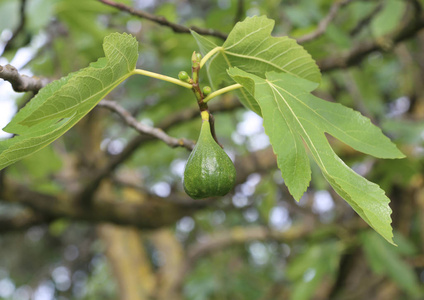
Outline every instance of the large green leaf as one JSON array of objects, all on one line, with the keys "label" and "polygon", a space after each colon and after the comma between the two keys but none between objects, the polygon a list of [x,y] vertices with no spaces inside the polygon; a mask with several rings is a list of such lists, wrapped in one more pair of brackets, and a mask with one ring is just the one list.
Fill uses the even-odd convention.
[{"label": "large green leaf", "polygon": [[[303,78],[316,83],[316,87],[321,79],[321,74],[315,62],[307,51],[294,40],[287,37],[273,37],[271,34],[275,22],[264,16],[247,18],[243,21],[236,24],[226,40],[221,47],[220,50],[209,59],[206,64],[211,85],[215,90],[223,81],[232,82],[226,71],[230,67],[237,67],[249,73],[262,77],[264,77],[265,72],[272,71],[288,73],[296,77]],[[192,33],[199,46],[201,52],[204,56],[213,49],[219,46],[208,39],[192,31]],[[259,114],[261,114],[259,106],[253,98],[245,91],[243,90],[238,92],[242,103],[247,107]]]},{"label": "large green leaf", "polygon": [[138,46],[135,38],[127,34],[115,33],[105,37],[103,45],[105,56],[86,68],[51,83],[42,89],[13,119],[3,130],[18,135],[11,139],[0,142],[0,169],[5,167],[39,150],[55,140],[77,123],[83,117],[108,93],[131,74],[135,67],[138,56]]},{"label": "large green leaf", "polygon": [[259,104],[263,114],[265,131],[269,135],[271,144],[277,156],[277,162],[289,191],[298,200],[309,185],[310,177],[310,170],[308,158],[302,144],[304,143],[321,170],[324,176],[339,195],[343,197],[366,222],[391,243],[392,237],[389,200],[379,186],[366,180],[351,169],[336,155],[328,142],[325,133],[330,134],[359,151],[381,158],[400,158],[404,156],[388,138],[382,134],[381,130],[360,114],[351,109],[338,104],[325,101],[310,94],[314,84],[285,73],[266,72],[266,79],[248,73],[236,68],[231,68],[228,73],[248,90]]}]

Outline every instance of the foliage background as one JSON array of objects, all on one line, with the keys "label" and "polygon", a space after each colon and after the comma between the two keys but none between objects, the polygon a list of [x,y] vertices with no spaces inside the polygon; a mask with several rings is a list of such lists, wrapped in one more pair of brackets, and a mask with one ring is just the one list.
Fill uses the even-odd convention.
[{"label": "foliage background", "polygon": [[[181,177],[188,151],[183,148],[171,148],[164,143],[141,136],[110,111],[98,107],[63,137],[45,149],[1,172],[0,200],[0,298],[9,299],[340,299],[422,299],[424,276],[424,182],[423,174],[424,106],[424,28],[423,1],[414,0],[358,1],[247,1],[240,0],[182,1],[118,1],[128,6],[165,18],[170,22],[228,33],[237,21],[253,15],[266,15],[277,22],[273,35],[288,35],[300,41],[323,25],[323,34],[302,43],[323,70],[323,80],[316,94],[325,99],[352,107],[367,116],[395,141],[408,158],[401,160],[377,160],[356,152],[329,137],[338,155],[359,173],[382,186],[392,202],[396,249],[376,235],[327,184],[316,169],[310,187],[298,204],[288,193],[261,125],[261,119],[243,108],[231,93],[212,101],[220,141],[236,163],[239,183],[231,194],[213,201],[190,201],[182,190]],[[173,32],[169,27],[138,17],[95,0],[1,0],[0,5],[0,65],[13,64],[21,73],[54,80],[86,66],[104,54],[101,47],[104,36],[112,32],[132,33],[140,43],[140,56],[137,67],[175,77],[180,70],[190,71],[190,58],[197,45],[190,34]],[[195,100],[190,91],[148,77],[132,76],[106,98],[117,101],[141,122],[157,127],[164,126],[169,135],[196,140],[200,127]],[[15,93],[8,82],[0,84],[0,110],[5,112],[9,106],[15,111],[32,97],[31,93]],[[104,175],[99,182],[94,182],[99,173]],[[7,114],[0,121],[7,123]]]}]

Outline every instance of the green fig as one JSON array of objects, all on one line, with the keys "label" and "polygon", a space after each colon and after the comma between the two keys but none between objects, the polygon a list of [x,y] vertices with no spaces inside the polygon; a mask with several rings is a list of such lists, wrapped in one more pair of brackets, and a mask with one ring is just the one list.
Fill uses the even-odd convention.
[{"label": "green fig", "polygon": [[202,91],[204,96],[207,96],[212,92],[211,87],[207,86],[205,86]]},{"label": "green fig", "polygon": [[178,75],[178,77],[181,81],[185,82],[189,82],[190,81],[190,77],[187,72],[183,71],[180,71]]},{"label": "green fig", "polygon": [[231,160],[222,148],[215,141],[211,134],[210,124],[208,118],[203,118],[205,111],[202,114],[202,124],[200,134],[196,145],[190,155],[185,168],[183,183],[185,192],[193,199],[201,199],[210,197],[223,196],[227,194],[235,185],[236,170]]}]

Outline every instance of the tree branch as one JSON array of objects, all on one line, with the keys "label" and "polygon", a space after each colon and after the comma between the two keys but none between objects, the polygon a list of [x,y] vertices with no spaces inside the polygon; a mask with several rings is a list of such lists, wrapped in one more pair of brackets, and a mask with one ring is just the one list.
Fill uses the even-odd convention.
[{"label": "tree branch", "polygon": [[[345,54],[341,56],[337,57],[331,56],[327,58],[321,60],[317,62],[322,72],[327,72],[335,69],[346,68],[355,65],[359,64],[367,55],[375,51],[383,51],[387,50],[382,44],[377,41],[367,41],[357,45],[351,50]],[[420,18],[411,20],[407,25],[397,31],[391,36],[389,36],[385,39],[391,41],[393,46],[416,35],[420,31],[424,28],[424,16],[421,14]]]},{"label": "tree branch", "polygon": [[329,12],[325,18],[320,21],[318,25],[316,30],[303,36],[298,38],[297,40],[300,44],[308,42],[317,38],[324,34],[329,24],[333,21],[337,14],[340,9],[344,6],[355,0],[341,0],[339,1],[335,1],[331,7]]},{"label": "tree branch", "polygon": [[212,29],[201,28],[194,26],[187,27],[176,23],[171,22],[162,16],[157,16],[146,12],[141,10],[137,10],[132,7],[126,5],[122,3],[118,3],[110,0],[97,0],[104,4],[118,9],[129,13],[132,15],[145,19],[149,20],[158,24],[164,26],[171,28],[174,32],[179,33],[190,33],[191,30],[196,32],[202,35],[213,36],[217,37],[224,40],[228,37],[226,34]]},{"label": "tree branch", "polygon": [[31,77],[24,75],[19,74],[18,70],[14,67],[9,64],[5,66],[0,66],[0,78],[6,81],[10,82],[13,88],[17,92],[26,92],[31,91],[36,93],[50,81],[47,79],[43,79],[35,77]]},{"label": "tree branch", "polygon": [[12,217],[8,217],[0,218],[0,233],[5,233],[9,232],[25,230],[33,226],[47,223],[53,220],[41,214],[38,214],[28,209]]},{"label": "tree branch", "polygon": [[283,242],[289,242],[303,237],[316,229],[315,226],[303,225],[299,226],[294,226],[285,231],[275,231],[263,226],[258,226],[245,228],[239,227],[235,227],[230,230],[214,233],[200,242],[193,245],[188,249],[187,260],[192,264],[200,258],[206,255],[210,254],[227,247],[252,241],[263,241],[268,239]]},{"label": "tree branch", "polygon": [[367,227],[368,225],[359,218],[357,218],[343,224],[319,225],[311,223],[304,223],[301,225],[293,226],[289,229],[285,231],[276,231],[264,226],[236,227],[219,232],[215,232],[204,238],[199,242],[192,245],[188,248],[184,268],[179,281],[175,282],[176,289],[181,288],[185,277],[195,265],[199,259],[207,255],[217,253],[221,250],[236,245],[244,244],[253,241],[275,241],[289,243],[306,237],[314,233],[321,232],[320,237],[325,238],[331,236],[344,236],[351,231],[356,231]]},{"label": "tree branch", "polygon": [[[107,181],[99,187],[94,189],[92,201],[82,201],[78,193],[65,190],[62,194],[56,195],[44,194],[30,189],[9,179],[4,178],[4,187],[0,192],[0,199],[10,203],[18,203],[30,208],[34,211],[34,215],[20,219],[15,219],[8,228],[5,224],[4,231],[16,229],[24,229],[37,224],[44,223],[57,218],[65,218],[95,223],[108,222],[120,225],[129,225],[144,229],[155,229],[173,224],[179,219],[184,216],[190,215],[197,211],[211,206],[214,202],[213,198],[202,200],[193,200],[186,196],[182,197],[174,196],[167,198],[162,198],[140,191],[134,186],[134,190],[138,193],[140,201],[135,202],[124,199],[117,200],[111,184]],[[271,147],[236,159],[235,164],[237,171],[236,183],[241,183],[245,181],[248,175],[254,172],[268,171],[277,166]]]},{"label": "tree branch", "polygon": [[235,227],[230,230],[212,233],[210,236],[201,239],[201,241],[193,245],[188,249],[187,260],[191,265],[200,258],[218,251],[224,248],[253,241],[263,241],[270,240],[288,243],[305,237],[312,233],[321,232],[323,237],[340,235],[345,236],[348,232],[366,228],[369,226],[359,218],[355,218],[350,221],[343,224],[333,224],[317,226],[317,224],[309,223],[311,224],[304,223],[301,225],[293,226],[289,229],[285,231],[280,231],[272,230],[264,226],[240,227]]},{"label": "tree branch", "polygon": [[[120,225],[131,225],[139,228],[152,229],[174,224],[179,219],[184,216],[189,215],[201,208],[201,204],[192,206],[190,204],[175,204],[170,201],[163,201],[163,199],[156,196],[140,194],[140,201],[134,202],[123,199],[116,200],[114,193],[108,189],[100,189],[93,199],[90,205],[83,205],[77,195],[72,194],[68,191],[58,195],[50,195],[31,190],[27,187],[10,180],[6,180],[6,184],[1,196],[4,201],[11,203],[18,203],[26,206],[35,211],[37,215],[41,215],[45,220],[49,220],[59,218],[67,218],[75,220],[86,221],[95,223],[108,222]],[[42,220],[35,218],[35,220],[23,222],[28,227],[31,223]],[[10,228],[19,227],[24,228],[24,225],[17,225]]]},{"label": "tree branch", "polygon": [[189,150],[193,150],[195,143],[191,141],[184,138],[179,139],[172,137],[168,135],[161,129],[152,127],[137,121],[131,114],[116,102],[107,100],[102,100],[97,106],[107,108],[112,111],[116,112],[128,125],[136,130],[141,134],[145,134],[154,138],[161,140],[171,147],[184,147]]}]

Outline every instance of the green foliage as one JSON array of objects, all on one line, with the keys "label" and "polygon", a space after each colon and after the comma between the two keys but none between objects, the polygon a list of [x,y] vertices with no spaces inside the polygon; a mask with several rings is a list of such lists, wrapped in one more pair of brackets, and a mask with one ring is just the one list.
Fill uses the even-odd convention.
[{"label": "green foliage", "polygon": [[399,0],[387,0],[381,13],[375,18],[371,24],[371,28],[373,33],[375,37],[380,37],[390,33],[397,28],[402,19],[403,15],[404,15],[406,6],[404,2]]},{"label": "green foliage", "polygon": [[[306,190],[311,179],[309,160],[304,143],[327,180],[332,186],[366,222],[391,243],[392,239],[389,200],[380,188],[354,172],[335,154],[325,136],[326,132],[357,150],[381,158],[400,158],[404,155],[366,118],[346,107],[321,100],[310,94],[317,86],[321,79],[319,70],[311,56],[293,40],[286,37],[275,38],[270,35],[275,22],[263,16],[250,18],[236,24],[221,47],[196,33],[192,32],[205,58],[208,76],[212,85],[216,87],[223,83],[236,82],[243,86],[239,93],[241,101],[250,109],[263,116],[265,129],[278,159],[278,165],[291,194],[298,200]],[[138,54],[136,40],[126,34],[110,34],[104,41],[105,56],[89,67],[66,77],[47,86],[15,117],[5,130],[19,136],[0,143],[0,168],[4,167],[42,148],[63,134],[85,115],[107,94],[134,72]],[[234,167],[226,155],[212,139],[208,130],[207,144],[204,135],[203,123],[198,145],[190,157],[185,174],[184,188],[191,197],[196,198],[225,195],[234,185],[235,176]],[[226,163],[223,173],[231,177],[219,183],[219,176],[211,178],[215,171],[209,170],[200,185],[207,190],[199,189],[197,180],[204,175],[203,168],[210,167],[203,158],[220,153]],[[192,59],[193,66],[200,63],[202,56],[194,51]],[[177,76],[183,81],[189,81],[189,75],[183,71]],[[139,73],[167,80],[163,77],[147,74]]]},{"label": "green foliage", "polygon": [[62,160],[50,145],[31,155],[25,158],[16,164],[12,165],[8,171],[10,175],[18,181],[25,184],[38,191],[45,193],[55,194],[60,188],[56,182],[51,180],[52,175],[60,170],[63,166]]},{"label": "green foliage", "polygon": [[62,135],[86,115],[107,94],[130,75],[134,69],[138,56],[138,48],[136,40],[127,34],[112,34],[105,38],[104,45],[105,57],[92,64],[87,68],[71,74],[61,80],[55,81],[43,88],[31,102],[22,109],[4,129],[6,132],[17,134],[14,138],[0,142],[0,169],[5,167],[41,149]]},{"label": "green foliage", "polygon": [[[136,8],[179,24],[217,30],[234,37],[233,44],[242,39],[240,48],[219,39],[175,32],[169,28],[93,0],[26,0],[25,25],[11,43],[7,41],[20,24],[20,0],[0,0],[0,51],[8,44],[0,63],[16,65],[21,73],[54,79],[81,69],[103,56],[102,41],[111,32],[129,32],[140,42],[138,65],[144,69],[176,77],[180,70],[190,70],[192,51],[204,46],[203,57],[211,50],[221,47],[206,63],[200,74],[200,86],[211,85],[214,91],[235,82],[226,71],[233,66],[266,81],[266,72],[280,73],[270,89],[279,91],[290,102],[297,103],[288,93],[295,95],[306,107],[290,106],[308,130],[308,134],[335,166],[342,165],[337,171],[353,176],[347,165],[380,186],[392,201],[395,248],[371,230],[361,235],[363,224],[347,203],[339,199],[321,173],[322,168],[292,117],[290,126],[283,122],[277,109],[270,115],[274,99],[270,97],[266,112],[246,88],[235,91],[245,106],[262,116],[284,177],[274,165],[274,157],[269,150],[261,151],[270,144],[256,116],[244,108],[228,108],[235,95],[225,94],[208,102],[215,117],[215,131],[226,152],[243,163],[238,179],[243,180],[228,195],[205,207],[202,201],[194,205],[201,208],[189,217],[192,227],[183,229],[180,223],[167,229],[174,233],[187,258],[210,242],[209,252],[187,263],[191,269],[182,271],[174,260],[182,254],[157,248],[151,237],[164,229],[141,231],[146,252],[145,261],[153,265],[158,291],[165,290],[170,275],[184,276],[181,297],[188,300],[249,299],[383,298],[416,300],[423,298],[421,258],[422,246],[423,145],[422,98],[422,44],[412,34],[400,43],[390,37],[417,12],[411,4],[424,4],[424,0],[351,1],[341,6],[321,36],[300,46],[285,36],[296,38],[315,31],[333,6],[334,0],[260,1],[220,0],[139,2]],[[20,131],[16,137],[0,142],[0,164],[25,158],[1,171],[7,182],[16,182],[31,190],[57,197],[74,195],[94,173],[120,156],[121,150],[137,146],[136,150],[109,175],[112,180],[108,196],[122,203],[122,208],[137,198],[154,209],[151,218],[165,217],[168,213],[149,201],[152,193],[162,197],[166,205],[174,200],[190,203],[183,191],[183,166],[189,154],[185,148],[171,148],[162,141],[140,138],[145,142],[135,146],[139,134],[116,114],[100,108],[87,115],[84,121],[70,129],[77,121],[61,126],[74,117],[59,117],[67,111],[46,108],[53,119],[30,126],[19,124],[51,97],[77,76],[77,71],[41,90],[13,124]],[[42,289],[48,288],[59,299],[116,299],[122,297],[121,284],[105,258],[110,254],[100,245],[95,223],[82,222],[66,212],[68,205],[60,206],[65,216],[48,224],[17,231],[7,229],[8,220],[16,220],[11,227],[26,223],[34,201],[28,197],[23,204],[0,202],[0,236],[0,281],[5,288],[9,278],[16,290],[8,296],[6,288],[2,289],[0,299],[31,299]],[[383,48],[362,56],[350,66],[325,72],[315,95],[360,111],[397,143],[408,157],[401,160],[379,160],[356,151],[348,144],[362,141],[348,136],[349,143],[329,132],[330,124],[348,125],[349,116],[357,121],[364,119],[334,103],[327,103],[309,94],[313,84],[286,75],[283,70],[267,66],[266,61],[283,52],[309,54],[320,64],[345,61],[345,54],[359,52],[374,44]],[[131,76],[107,95],[141,122],[156,127],[180,120],[164,130],[172,137],[194,140],[199,136],[200,120],[192,117],[197,105],[191,90],[146,76]],[[19,93],[12,95],[10,85],[1,80],[0,107],[7,98],[12,103]],[[57,282],[52,273],[58,266],[67,270],[69,288]],[[387,198],[376,201],[363,192],[362,199],[366,205],[387,208]],[[247,30],[255,24],[271,25],[250,36]],[[232,29],[237,21],[262,13],[275,20],[275,25],[264,17],[249,18]],[[241,57],[256,47],[264,52],[250,59]],[[19,63],[23,53],[33,55],[23,68]],[[238,77],[239,82],[257,87],[254,80]],[[29,92],[15,102],[18,107],[31,97]],[[126,182],[143,192],[127,193]],[[324,117],[317,121],[307,107],[314,109]],[[369,123],[367,119],[361,126],[365,139]],[[29,155],[66,132],[63,138]],[[370,135],[371,146],[380,145],[380,140]],[[389,210],[385,209],[381,217],[387,226]],[[220,72],[216,79],[209,76],[215,66]],[[372,153],[367,145],[362,152],[379,155],[379,147]],[[158,192],[163,186],[171,193],[168,197]],[[291,162],[292,157],[302,158],[303,165]],[[118,0],[115,2],[133,6],[133,1]],[[35,215],[50,220],[50,216],[38,211]],[[327,201],[332,205],[323,210],[318,209]],[[257,232],[270,232],[269,236],[256,236]],[[230,64],[222,61],[226,50]],[[298,202],[290,200],[296,189]],[[97,152],[86,156],[92,145]],[[304,59],[315,69],[315,61]],[[21,148],[9,153],[21,141]],[[328,107],[338,113],[328,115]],[[70,107],[71,98],[62,107]],[[38,142],[38,147],[24,148]],[[110,262],[120,263],[119,256]],[[251,233],[254,240],[245,240]],[[234,228],[237,235],[229,237]]]},{"label": "green foliage", "polygon": [[[402,259],[398,250],[394,247],[388,244],[372,231],[366,231],[361,236],[367,258],[373,271],[379,274],[389,276],[403,289],[411,296],[417,298],[424,295],[424,291],[420,285],[414,273],[414,270]],[[411,250],[406,250],[406,252],[411,252]]]},{"label": "green foliage", "polygon": [[310,171],[309,162],[302,141],[306,144],[314,159],[319,166],[324,176],[338,194],[342,196],[366,222],[391,243],[392,239],[389,200],[378,186],[368,181],[346,166],[334,152],[328,142],[324,133],[328,133],[344,142],[359,151],[381,158],[400,158],[405,157],[388,138],[366,118],[354,111],[341,105],[327,102],[309,94],[315,85],[308,81],[300,79],[285,73],[266,73],[266,79],[261,78],[233,67],[228,72],[235,80],[242,84],[258,102],[264,118],[264,126],[278,158],[278,164],[291,194],[299,200],[309,184],[310,178]]},{"label": "green foliage", "polygon": [[[223,82],[232,82],[227,73],[228,68],[236,66],[246,72],[260,76],[269,71],[285,72],[314,82],[319,83],[321,79],[321,75],[319,70],[311,56],[300,46],[294,40],[287,37],[281,37],[277,38],[270,35],[274,25],[274,21],[269,19],[264,16],[248,18],[244,21],[236,24],[226,40],[216,53],[206,63],[210,82],[213,89],[215,89]],[[201,52],[204,56],[209,52],[219,46],[210,40],[194,32],[192,33],[198,44]],[[247,107],[260,115],[261,112],[256,102],[247,94],[242,90],[239,94],[240,101]]]},{"label": "green foliage", "polygon": [[312,299],[314,293],[323,281],[326,281],[332,283],[338,270],[341,251],[340,245],[337,243],[332,241],[323,243],[315,244],[310,247],[303,253],[297,256],[295,260],[291,262],[287,271],[287,276],[293,281],[294,285],[291,300],[303,300]]}]

